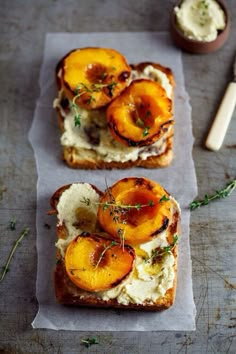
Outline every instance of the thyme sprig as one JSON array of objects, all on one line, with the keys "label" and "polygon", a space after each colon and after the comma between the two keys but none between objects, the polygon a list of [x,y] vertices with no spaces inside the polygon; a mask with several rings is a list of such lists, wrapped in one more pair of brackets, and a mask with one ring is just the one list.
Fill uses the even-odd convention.
[{"label": "thyme sprig", "polygon": [[[113,221],[115,223],[126,225],[127,223],[127,216],[128,212],[132,209],[139,211],[145,207],[153,207],[158,204],[163,204],[161,203],[171,200],[168,196],[164,194],[156,204],[154,202],[151,198],[147,203],[142,204],[140,203],[130,204],[118,203],[115,199],[111,192],[110,188],[107,188],[108,196],[108,200],[104,202],[94,202],[89,198],[85,197],[79,202],[86,204],[87,206],[94,205],[101,206],[104,211],[108,210]],[[123,229],[118,227],[117,234],[120,240],[121,247],[124,249],[125,239],[125,225]]]},{"label": "thyme sprig", "polygon": [[[116,208],[122,212],[122,209],[130,210],[131,209],[141,210],[141,208],[148,207],[152,207],[156,205],[151,198],[148,202],[149,203],[143,204],[139,203],[131,204],[121,204],[123,203],[118,204],[115,200],[115,199],[101,203],[102,202],[95,202],[90,200],[92,199],[84,197],[83,198],[80,202],[85,204],[88,206],[92,205],[90,204],[101,206],[103,207],[103,210],[106,210],[110,208],[110,207],[115,208]],[[162,203],[164,201],[169,201],[170,199],[169,197],[164,194],[160,199],[158,202],[158,203]]]},{"label": "thyme sprig", "polygon": [[172,254],[172,252],[176,246],[178,242],[178,236],[176,233],[173,238],[173,243],[170,245],[160,248],[152,250],[151,256],[147,258],[146,259],[145,261],[146,263],[149,262],[151,263],[155,258],[168,254]]},{"label": "thyme sprig", "polygon": [[117,243],[116,241],[111,241],[111,243],[107,245],[101,253],[98,259],[98,260],[95,265],[95,269],[97,269],[98,266],[102,260],[102,259],[107,251],[114,246],[118,244]]},{"label": "thyme sprig", "polygon": [[4,278],[6,274],[9,270],[9,266],[16,250],[20,243],[23,239],[29,232],[29,228],[27,227],[25,227],[20,234],[20,235],[16,241],[15,242],[13,246],[7,259],[6,263],[3,268],[0,278],[0,282],[3,281]]},{"label": "thyme sprig", "polygon": [[148,126],[146,126],[143,131],[143,137],[147,137],[145,136],[149,135],[149,133],[150,127]]},{"label": "thyme sprig", "polygon": [[99,343],[96,337],[92,337],[92,338],[81,339],[81,343],[85,345],[87,348],[94,344],[99,344]]},{"label": "thyme sprig", "polygon": [[196,200],[191,202],[190,205],[190,210],[192,211],[200,207],[208,205],[211,201],[218,199],[223,199],[229,196],[233,191],[236,187],[236,179],[234,179],[226,185],[226,187],[216,191],[214,194],[210,195],[206,194],[203,200]]},{"label": "thyme sprig", "polygon": [[[73,98],[71,106],[74,112],[74,123],[75,127],[80,127],[81,123],[81,117],[82,117],[78,110],[78,105],[76,104],[76,100],[82,96],[84,94],[88,93],[92,93],[92,89],[91,91],[88,86],[82,83],[81,83],[76,87],[75,92],[76,93],[75,96]],[[91,95],[89,99],[90,100],[94,99]]]},{"label": "thyme sprig", "polygon": [[118,204],[117,202],[107,201],[103,203],[99,202],[94,202],[92,201],[88,198],[84,197],[81,201],[81,202],[87,204],[85,205],[89,206],[92,204],[100,206],[104,207],[103,208],[103,210],[107,210],[110,207],[115,207],[119,209],[128,209],[126,210],[134,209],[139,210],[142,208],[149,206],[151,206],[151,207],[155,205],[153,201],[151,200],[146,204],[136,203],[132,205],[130,204]]},{"label": "thyme sprig", "polygon": [[[128,212],[132,209],[139,211],[143,208],[148,207],[153,207],[156,205],[152,199],[149,200],[148,203],[142,204],[141,203],[129,204],[117,203],[112,195],[109,191],[109,188],[108,190],[109,196],[109,200],[104,202],[95,202],[90,200],[92,199],[85,197],[80,201],[88,206],[92,205],[91,204],[95,205],[100,206],[102,207],[104,211],[108,209],[113,219],[113,222],[117,223],[126,224],[127,222],[126,216]],[[124,240],[124,230],[120,229],[118,229],[118,234],[123,244]],[[158,202],[160,204],[165,201],[167,201],[170,199],[165,195],[163,195]]]},{"label": "thyme sprig", "polygon": [[117,86],[117,82],[112,82],[107,84],[99,83],[92,83],[90,87],[83,83],[79,83],[75,90],[75,95],[72,100],[71,106],[73,110],[74,114],[74,123],[75,127],[80,127],[81,125],[81,120],[82,116],[79,112],[78,107],[76,100],[86,93],[89,93],[90,95],[87,101],[87,104],[90,105],[92,101],[96,101],[95,97],[93,95],[94,92],[98,92],[102,90],[103,88],[107,88],[108,90],[108,94],[111,98],[113,95],[113,89],[114,91],[116,84]]}]

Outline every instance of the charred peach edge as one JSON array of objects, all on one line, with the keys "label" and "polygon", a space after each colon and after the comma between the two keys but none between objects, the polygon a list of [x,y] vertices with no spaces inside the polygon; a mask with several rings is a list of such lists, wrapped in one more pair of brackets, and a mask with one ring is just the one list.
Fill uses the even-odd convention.
[{"label": "charred peach edge", "polygon": [[[145,146],[153,144],[156,141],[167,131],[168,127],[174,123],[172,108],[172,101],[167,97],[164,89],[156,82],[146,79],[136,79],[118,97],[114,99],[112,103],[108,106],[107,113],[107,119],[109,128],[114,138],[124,145],[129,146]],[[134,112],[138,117],[137,108],[137,100],[141,106],[144,101],[150,105],[148,106],[153,108],[149,110],[150,118],[144,118],[142,122],[149,121],[149,129],[148,133],[144,138],[143,134],[145,126],[143,127],[137,125],[133,118]],[[157,114],[158,110],[162,113],[159,115]]]}]

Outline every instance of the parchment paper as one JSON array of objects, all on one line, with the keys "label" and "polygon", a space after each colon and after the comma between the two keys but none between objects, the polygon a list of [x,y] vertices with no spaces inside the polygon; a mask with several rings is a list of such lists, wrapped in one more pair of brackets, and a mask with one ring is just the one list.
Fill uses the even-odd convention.
[{"label": "parchment paper", "polygon": [[[195,306],[193,301],[191,267],[189,240],[189,224],[190,214],[188,206],[197,193],[195,172],[192,157],[192,149],[193,141],[191,123],[191,110],[188,96],[185,90],[181,56],[181,52],[173,46],[168,33],[141,32],[143,33],[51,33],[46,36],[44,56],[40,76],[40,86],[41,92],[37,104],[31,129],[29,134],[29,138],[35,153],[38,174],[37,193],[37,241],[38,263],[36,294],[39,305],[39,311],[31,326],[35,328],[41,328],[89,331],[149,331],[172,330],[195,330]],[[125,176],[145,176],[161,183],[180,203],[182,210],[182,236],[179,242],[178,282],[176,300],[173,307],[165,311],[158,313],[135,311],[104,309],[70,308],[57,304],[54,294],[53,281],[53,271],[55,263],[56,219],[46,213],[50,209],[49,198],[56,189],[62,185],[78,181],[84,181],[95,184],[101,189],[105,189],[105,178],[109,186]],[[97,46],[114,48],[123,53],[131,64],[143,61],[154,61],[170,67],[174,72],[176,81],[175,98],[175,117],[176,121],[174,149],[175,159],[169,168],[149,170],[140,168],[125,170],[97,171],[75,170],[69,168],[61,160],[60,134],[55,113],[51,106],[56,93],[54,78],[54,72],[55,66],[59,59],[72,49],[87,46]]]}]

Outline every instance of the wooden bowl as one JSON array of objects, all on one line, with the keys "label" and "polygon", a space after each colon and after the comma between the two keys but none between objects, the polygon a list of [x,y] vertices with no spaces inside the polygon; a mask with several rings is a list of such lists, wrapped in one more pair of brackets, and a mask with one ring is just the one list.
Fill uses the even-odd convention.
[{"label": "wooden bowl", "polygon": [[217,50],[223,46],[227,39],[229,35],[230,29],[230,20],[228,11],[225,4],[223,0],[217,0],[217,1],[223,10],[225,14],[226,20],[226,25],[223,31],[219,31],[217,38],[214,40],[209,42],[193,40],[186,37],[183,33],[179,28],[176,19],[174,8],[181,4],[182,0],[179,0],[175,5],[171,14],[170,25],[170,31],[173,39],[177,46],[187,52],[191,53],[202,54],[206,54]]}]

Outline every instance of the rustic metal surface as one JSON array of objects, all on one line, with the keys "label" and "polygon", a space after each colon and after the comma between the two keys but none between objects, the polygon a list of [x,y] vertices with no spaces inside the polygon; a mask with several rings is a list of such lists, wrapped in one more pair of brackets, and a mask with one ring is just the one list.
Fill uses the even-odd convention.
[{"label": "rustic metal surface", "polygon": [[[235,277],[236,191],[228,198],[193,212],[191,219],[191,248],[193,264],[193,288],[197,311],[197,328],[195,332],[155,332],[155,327],[151,333],[97,333],[38,330],[33,330],[30,325],[37,311],[37,302],[35,296],[36,264],[36,234],[35,225],[36,185],[37,177],[33,152],[27,138],[33,115],[36,100],[39,94],[38,80],[43,51],[45,32],[55,32],[134,31],[167,31],[169,27],[169,15],[174,1],[132,0],[111,1],[107,0],[54,1],[50,0],[30,1],[11,1],[2,0],[0,10],[0,75],[1,79],[0,92],[1,115],[0,138],[0,266],[3,266],[14,241],[25,226],[30,227],[30,234],[23,240],[14,257],[10,269],[0,287],[0,353],[63,353],[70,354],[87,352],[92,353],[197,353],[236,353],[236,284]],[[226,1],[231,17],[231,35],[224,48],[215,53],[204,55],[194,55],[183,53],[183,61],[186,86],[191,99],[193,123],[193,130],[195,141],[193,154],[195,163],[200,197],[222,187],[236,175],[236,127],[235,112],[222,149],[217,153],[204,150],[204,141],[220,99],[232,74],[231,70],[235,53],[236,21],[236,0]],[[87,349],[81,343],[81,339],[97,336],[99,343]],[[9,230],[9,221],[13,218],[17,219],[16,230]]]}]

